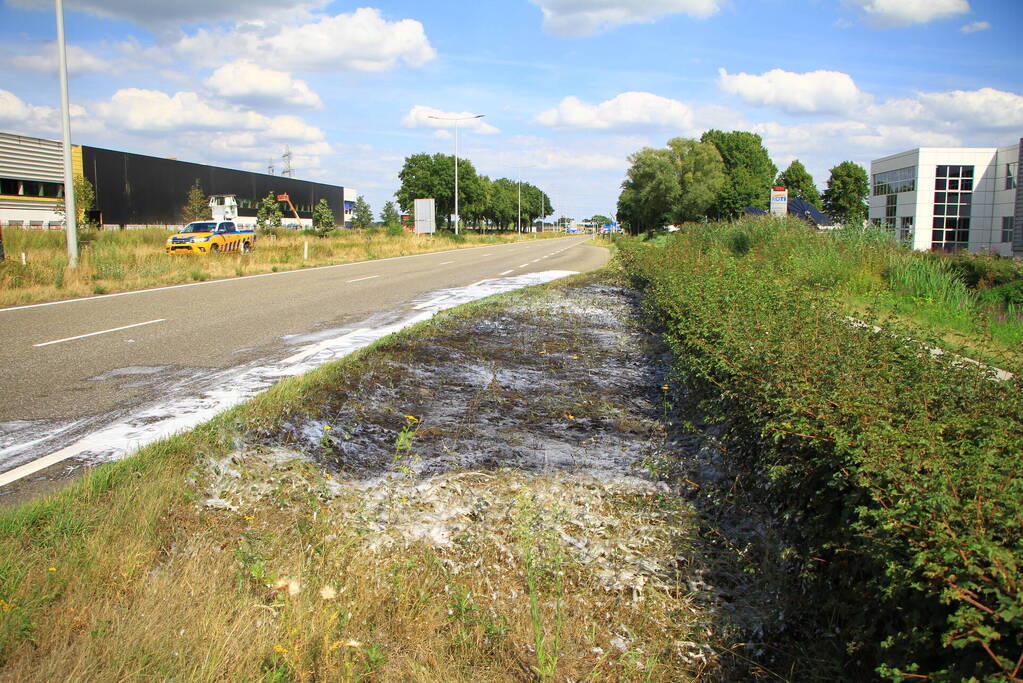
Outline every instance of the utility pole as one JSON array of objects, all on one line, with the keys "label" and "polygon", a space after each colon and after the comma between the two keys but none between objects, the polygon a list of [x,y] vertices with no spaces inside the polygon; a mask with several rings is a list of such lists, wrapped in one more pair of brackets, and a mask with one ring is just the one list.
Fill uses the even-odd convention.
[{"label": "utility pole", "polygon": [[64,198],[68,260],[68,265],[73,268],[78,266],[77,221],[77,210],[74,194],[74,180],[72,166],[72,159],[67,66],[63,14],[63,0],[55,0],[59,72],[61,93],[64,181]]}]

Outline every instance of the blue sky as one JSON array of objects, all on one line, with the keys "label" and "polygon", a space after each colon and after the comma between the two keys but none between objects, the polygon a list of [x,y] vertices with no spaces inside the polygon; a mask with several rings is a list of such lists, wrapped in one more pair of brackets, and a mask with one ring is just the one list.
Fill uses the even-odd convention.
[{"label": "blue sky", "polygon": [[[613,212],[630,153],[676,136],[697,137],[709,128],[759,132],[779,170],[798,157],[823,188],[830,167],[849,159],[868,166],[871,159],[918,146],[1002,146],[1023,137],[1023,75],[1017,41],[1023,18],[1021,0],[489,0],[474,3],[393,1],[374,3],[195,0],[65,0],[75,143],[262,171],[289,146],[296,177],[356,187],[377,212],[397,188],[397,173],[409,153],[453,153],[453,127],[428,116],[487,115],[459,127],[459,153],[489,177],[520,177],[547,190],[558,213],[578,218]],[[0,18],[0,130],[59,138],[53,0],[2,0]]]}]

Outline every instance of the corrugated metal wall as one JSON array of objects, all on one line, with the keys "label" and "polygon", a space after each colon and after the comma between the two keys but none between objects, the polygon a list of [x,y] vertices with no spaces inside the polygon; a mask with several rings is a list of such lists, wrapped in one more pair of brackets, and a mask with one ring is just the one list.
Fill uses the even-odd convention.
[{"label": "corrugated metal wall", "polygon": [[63,183],[62,146],[60,142],[0,132],[0,177],[15,179]]}]

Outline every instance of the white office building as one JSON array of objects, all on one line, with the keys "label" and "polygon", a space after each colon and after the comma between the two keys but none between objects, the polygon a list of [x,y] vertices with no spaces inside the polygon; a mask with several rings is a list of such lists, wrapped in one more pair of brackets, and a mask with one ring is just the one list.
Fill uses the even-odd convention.
[{"label": "white office building", "polygon": [[1023,198],[1017,191],[1023,179],[1023,166],[1020,162],[1021,144],[997,148],[947,148],[923,147],[874,160],[871,164],[872,187],[869,203],[869,216],[872,222],[896,232],[900,240],[918,250],[968,250],[975,253],[995,253],[1005,256],[1023,256]]}]

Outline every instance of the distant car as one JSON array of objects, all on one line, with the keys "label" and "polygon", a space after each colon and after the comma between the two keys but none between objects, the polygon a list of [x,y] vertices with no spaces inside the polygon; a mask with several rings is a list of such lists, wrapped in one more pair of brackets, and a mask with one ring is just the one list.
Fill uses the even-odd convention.
[{"label": "distant car", "polygon": [[196,221],[188,224],[179,232],[168,238],[165,245],[166,254],[202,254],[222,252],[233,252],[248,253],[255,247],[256,234],[253,230],[239,229],[232,221]]}]

